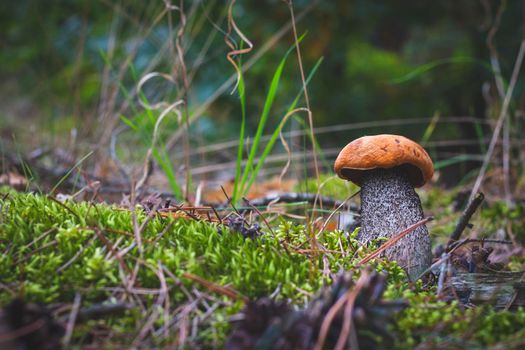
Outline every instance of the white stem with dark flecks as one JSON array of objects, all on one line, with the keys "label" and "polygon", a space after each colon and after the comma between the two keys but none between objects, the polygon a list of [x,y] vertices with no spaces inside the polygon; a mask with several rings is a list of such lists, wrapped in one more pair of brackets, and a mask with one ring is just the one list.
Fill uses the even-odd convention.
[{"label": "white stem with dark flecks", "polygon": [[[423,219],[423,212],[420,200],[412,185],[400,169],[395,168],[391,169],[380,169],[370,170],[363,179],[361,189],[361,229],[358,237],[359,241],[366,243],[379,237],[389,238],[396,235],[408,227]],[[407,271],[410,279],[414,280],[430,266],[432,257],[431,248],[431,243],[427,228],[423,225],[417,228],[399,241],[392,247],[386,250],[385,254],[390,260],[394,260]]]}]

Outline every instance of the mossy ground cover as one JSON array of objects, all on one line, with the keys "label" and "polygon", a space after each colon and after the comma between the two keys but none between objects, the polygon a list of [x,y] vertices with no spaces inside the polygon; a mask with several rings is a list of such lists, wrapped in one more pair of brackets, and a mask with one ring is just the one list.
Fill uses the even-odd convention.
[{"label": "mossy ground cover", "polygon": [[[358,261],[370,251],[356,243],[355,235],[337,231],[318,233],[311,227],[282,220],[275,223],[258,238],[250,239],[210,222],[147,215],[139,206],[133,210],[108,205],[67,201],[61,203],[47,196],[4,191],[0,197],[0,304],[4,305],[15,297],[52,306],[55,310],[70,309],[76,297],[82,307],[108,302],[124,301],[131,307],[126,313],[89,321],[76,326],[69,344],[77,349],[87,344],[97,344],[105,348],[126,348],[131,344],[147,348],[182,343],[188,348],[222,348],[231,329],[229,319],[243,307],[242,298],[234,299],[185,277],[192,275],[219,286],[232,288],[244,298],[254,299],[272,294],[278,299],[285,300],[300,308],[324,285],[330,284],[334,275],[340,270],[353,271],[357,277],[362,267],[356,267]],[[390,328],[397,348],[410,348],[420,344],[452,348],[465,346],[482,348],[494,344],[505,344],[511,347],[520,342],[525,334],[525,311],[494,311],[489,306],[466,309],[457,303],[437,299],[435,286],[406,282],[405,274],[396,264],[377,259],[369,266],[388,275],[387,299],[406,298],[410,306],[396,317]],[[56,314],[67,321],[68,312],[61,315]]]}]

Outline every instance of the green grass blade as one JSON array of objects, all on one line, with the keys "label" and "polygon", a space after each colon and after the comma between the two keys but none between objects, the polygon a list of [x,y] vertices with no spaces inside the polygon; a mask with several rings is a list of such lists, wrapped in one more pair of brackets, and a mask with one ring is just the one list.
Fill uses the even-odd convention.
[{"label": "green grass blade", "polygon": [[[304,85],[308,86],[308,85],[320,66],[324,59],[324,57],[320,57],[308,75],[306,79],[306,84]],[[304,90],[304,86],[302,86],[300,90],[297,94],[291,105],[289,107],[287,111],[287,113],[294,109],[296,106],[299,100],[303,95]]]},{"label": "green grass blade", "polygon": [[177,200],[178,199],[182,199],[183,195],[182,190],[176,180],[176,175],[173,170],[173,166],[169,158],[169,155],[165,152],[160,150],[155,146],[152,151],[152,155],[159,165],[163,171],[167,178],[171,189]]},{"label": "green grass blade", "polygon": [[434,162],[434,169],[436,170],[444,168],[455,164],[464,162],[469,161],[478,161],[482,162],[483,160],[483,156],[481,155],[475,155],[464,154],[456,156],[450,158]]},{"label": "green grass blade", "polygon": [[407,74],[401,77],[390,80],[389,83],[394,85],[404,83],[408,81],[412,80],[425,73],[439,66],[452,63],[474,63],[486,68],[490,71],[493,71],[490,65],[484,61],[480,60],[470,57],[450,57],[436,60],[422,65],[413,70]]},{"label": "green grass blade", "polygon": [[484,142],[485,135],[482,127],[479,122],[475,122],[474,125],[475,132],[478,139],[480,149],[482,154],[484,154],[487,152],[487,148],[485,143]]},{"label": "green grass blade", "polygon": [[[285,124],[287,120],[282,120],[274,131],[259,160],[253,172],[252,172],[244,193],[245,194],[249,190],[252,185],[264,162],[271,151]],[[308,84],[318,69],[324,58],[320,58],[316,63],[309,74],[306,80],[306,86]],[[287,110],[287,114],[291,111],[296,108],[298,102],[302,94],[304,88],[303,86]]]},{"label": "green grass blade", "polygon": [[[328,161],[319,143],[316,139],[312,140],[311,135],[308,133],[307,135],[310,140],[314,146],[315,150],[324,166],[330,168],[331,166]],[[308,126],[306,122],[302,119],[295,116],[294,115],[294,119],[305,129],[309,127]],[[306,150],[307,145],[305,143],[304,146]]]},{"label": "green grass blade", "polygon": [[123,122],[135,132],[139,132],[139,128],[138,127],[132,120],[128,118],[123,115],[121,115],[119,116],[122,122]]},{"label": "green grass blade", "polygon": [[294,46],[288,50],[278,66],[273,76],[267,96],[264,105],[263,111],[260,118],[254,140],[251,147],[246,166],[243,173],[240,186],[242,193],[245,193],[245,185],[248,175],[252,169],[261,138],[269,115],[269,112],[274,101],[284,66],[288,57],[292,51]]},{"label": "green grass blade", "polygon": [[[35,179],[36,178],[29,164],[20,156],[19,155],[19,160],[22,166],[23,176],[27,179],[27,183],[26,190],[28,190],[30,185]],[[42,190],[40,186],[35,182],[34,184],[35,184],[37,188],[39,193],[42,194]]]},{"label": "green grass blade", "polygon": [[424,147],[431,137],[440,118],[440,114],[439,113],[435,113],[432,118],[430,122],[424,132],[423,135],[420,140],[420,144]]},{"label": "green grass blade", "polygon": [[51,190],[49,195],[53,195],[56,190],[70,175],[73,171],[75,169],[82,164],[85,159],[86,159],[94,153],[95,152],[91,151],[90,152],[80,159],[55,185]]},{"label": "green grass blade", "polygon": [[[152,133],[152,126],[156,123],[158,116],[149,108],[144,108],[145,113],[140,113],[129,92],[120,80],[117,85],[124,98],[129,102],[129,106],[132,112],[136,116],[133,120],[123,115],[120,116],[121,121],[127,125],[139,138],[145,145],[149,144],[152,149],[152,156],[159,165],[166,176],[171,189],[176,198],[179,199],[183,198],[182,190],[176,180],[176,175],[173,169],[174,168],[168,155],[164,150],[164,144],[161,140],[157,140],[158,146],[153,144]],[[137,97],[145,107],[150,105],[146,95],[141,91],[137,91]],[[129,71],[134,82],[138,83],[138,73],[133,65],[129,63]],[[99,52],[103,60],[112,70],[113,67],[108,57],[104,52]],[[147,127],[143,127],[145,122]],[[56,188],[60,183],[55,186]]]}]

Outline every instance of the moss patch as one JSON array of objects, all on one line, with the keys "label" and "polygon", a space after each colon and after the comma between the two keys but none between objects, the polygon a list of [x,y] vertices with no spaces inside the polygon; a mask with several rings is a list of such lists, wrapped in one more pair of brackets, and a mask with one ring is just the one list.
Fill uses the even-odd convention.
[{"label": "moss patch", "polygon": [[[287,300],[299,307],[303,306],[320,287],[331,282],[331,274],[343,270],[355,270],[356,263],[369,252],[355,241],[356,232],[350,235],[337,231],[315,234],[317,244],[312,241],[314,233],[308,227],[285,221],[257,239],[247,239],[224,228],[219,233],[216,224],[191,220],[158,217],[150,218],[139,207],[135,212],[109,205],[70,202],[60,203],[45,196],[10,192],[0,196],[0,304],[4,305],[15,296],[52,305],[71,305],[76,294],[81,295],[81,307],[111,300],[125,301],[135,306],[125,314],[77,325],[72,340],[73,345],[96,343],[109,348],[140,341],[153,346],[163,346],[180,340],[180,329],[188,330],[185,342],[192,347],[221,348],[230,330],[229,317],[240,310],[243,303],[214,292],[184,277],[184,273],[189,273],[221,286],[229,286],[247,298],[256,298],[276,293],[278,299]],[[474,346],[485,346],[501,342],[511,342],[525,326],[525,311],[498,312],[485,308],[465,310],[456,304],[437,300],[433,286],[424,288],[421,283],[407,284],[404,273],[396,264],[379,259],[372,262],[372,268],[388,273],[387,299],[406,298],[411,306],[399,315],[391,328],[398,348],[407,348],[421,343],[454,341]],[[133,214],[137,217],[137,225],[143,225],[140,249],[133,230]],[[95,335],[94,329],[105,329],[104,336]],[[163,280],[168,294],[161,297]],[[149,319],[151,329],[143,331]]]}]

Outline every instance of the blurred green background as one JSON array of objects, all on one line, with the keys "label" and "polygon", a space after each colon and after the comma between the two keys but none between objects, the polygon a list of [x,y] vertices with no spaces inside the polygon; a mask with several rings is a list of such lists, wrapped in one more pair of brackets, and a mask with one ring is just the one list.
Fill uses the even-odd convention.
[{"label": "blurred green background", "polygon": [[[164,1],[68,0],[22,0],[0,3],[0,125],[3,144],[12,144],[25,151],[44,145],[66,147],[73,142],[77,157],[88,148],[108,154],[112,134],[128,120],[150,135],[155,119],[145,117],[146,112],[135,92],[139,80],[151,72],[160,72],[172,77],[172,81],[156,77],[147,81],[140,92],[149,103],[171,103],[184,96],[183,69],[188,76],[187,117],[199,116],[190,124],[189,141],[192,149],[238,138],[241,119],[239,98],[232,83],[214,98],[210,98],[236,71],[226,59],[229,49],[224,40],[228,27],[228,3],[221,1],[196,1],[173,2],[170,10]],[[305,73],[309,74],[316,63],[323,60],[307,87],[319,144],[326,151],[324,169],[328,172],[337,150],[355,137],[373,133],[398,133],[426,142],[435,160],[453,163],[443,178],[454,184],[471,169],[477,167],[490,137],[490,123],[497,117],[502,99],[495,82],[494,61],[499,64],[504,84],[509,81],[524,30],[524,1],[455,0],[433,1],[293,1],[299,35],[306,34],[300,45]],[[238,1],[233,5],[233,18],[237,26],[254,45],[253,51],[242,55],[242,64],[253,63],[243,76],[246,84],[247,135],[254,135],[273,73],[295,39],[289,29],[290,15],[288,3],[278,0]],[[302,87],[297,57],[294,51],[287,60],[265,131],[271,134]],[[511,140],[521,141],[519,131],[523,129],[523,79],[519,79],[511,103]],[[182,151],[182,143],[171,138],[181,124],[174,115],[164,122],[159,138],[171,154]],[[134,153],[140,146],[133,141],[136,133],[124,132],[119,142],[123,161],[139,160],[145,152]],[[193,156],[198,164],[235,160],[236,148],[229,148],[212,155],[208,152]],[[308,140],[303,136],[289,139],[293,151],[309,149]],[[303,130],[302,117],[287,124],[285,131]],[[177,39],[184,50],[184,66],[177,55]],[[186,25],[178,36],[182,12]],[[259,59],[256,52],[268,44],[268,48]],[[232,32],[231,39],[240,45],[240,37]],[[453,160],[462,155],[466,155],[460,163]],[[279,145],[275,152],[284,152]]]}]

